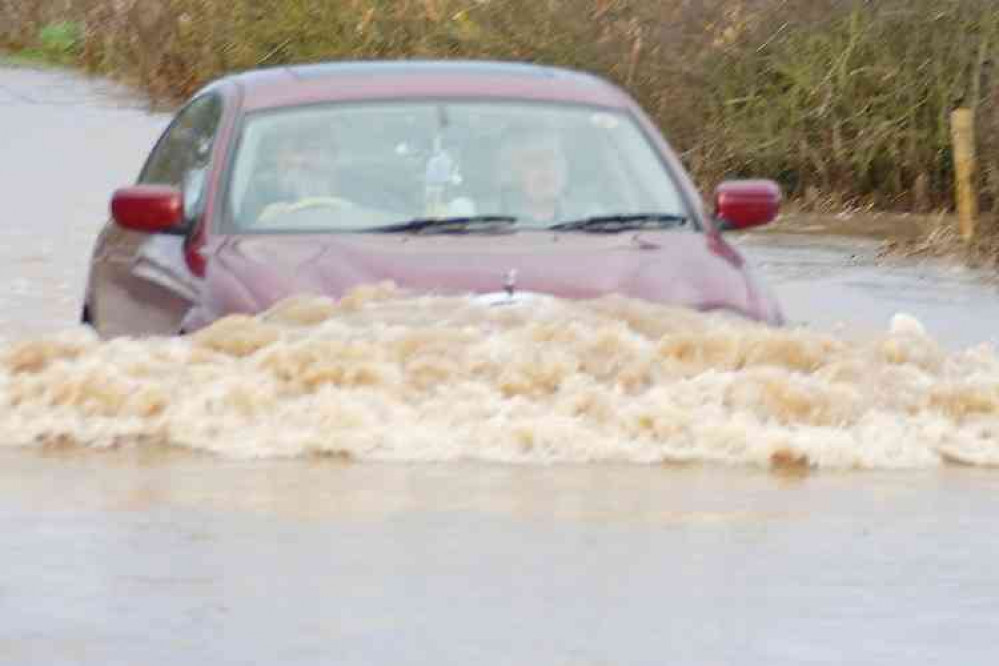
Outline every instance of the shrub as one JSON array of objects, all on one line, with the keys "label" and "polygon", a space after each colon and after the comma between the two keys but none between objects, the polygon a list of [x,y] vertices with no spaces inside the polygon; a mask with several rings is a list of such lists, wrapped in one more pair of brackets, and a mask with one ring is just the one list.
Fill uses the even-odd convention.
[{"label": "shrub", "polygon": [[[724,171],[739,173],[759,172],[778,175],[792,192],[803,195],[809,188],[869,198],[884,206],[919,207],[918,197],[925,194],[937,202],[949,200],[951,182],[949,111],[959,104],[978,108],[983,149],[995,143],[995,87],[989,81],[991,57],[999,40],[999,18],[992,0],[916,0],[844,3],[831,0],[790,0],[780,12],[772,8],[711,63],[707,127],[707,141],[701,146]],[[996,198],[987,174],[995,168],[994,154],[984,149],[984,186],[990,199]]]},{"label": "shrub", "polygon": [[999,40],[999,15],[992,0],[705,0],[667,3],[660,0],[30,0],[0,1],[0,40],[12,44],[34,25],[47,25],[47,36],[37,38],[63,50],[72,43],[83,66],[133,81],[158,98],[178,100],[221,74],[260,66],[328,59],[418,57],[518,59],[580,68],[601,74],[629,89],[657,121],[705,189],[724,177],[751,175],[777,178],[797,200],[836,199],[843,205],[870,203],[886,208],[944,207],[952,198],[948,113],[960,103],[978,109],[983,203],[987,211],[999,201],[999,94],[991,68]]}]

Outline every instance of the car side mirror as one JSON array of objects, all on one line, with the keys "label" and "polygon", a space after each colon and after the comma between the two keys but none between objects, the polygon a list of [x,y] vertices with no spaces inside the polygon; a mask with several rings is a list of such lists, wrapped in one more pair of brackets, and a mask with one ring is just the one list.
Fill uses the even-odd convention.
[{"label": "car side mirror", "polygon": [[181,234],[185,232],[182,225],[184,218],[184,205],[182,193],[178,188],[160,185],[136,185],[119,189],[114,192],[111,202],[111,212],[113,220],[120,226],[126,229],[148,233],[170,233]]},{"label": "car side mirror", "polygon": [[734,180],[721,183],[715,190],[715,219],[719,222],[721,231],[746,229],[767,224],[776,218],[782,198],[780,188],[775,182],[768,180]]}]

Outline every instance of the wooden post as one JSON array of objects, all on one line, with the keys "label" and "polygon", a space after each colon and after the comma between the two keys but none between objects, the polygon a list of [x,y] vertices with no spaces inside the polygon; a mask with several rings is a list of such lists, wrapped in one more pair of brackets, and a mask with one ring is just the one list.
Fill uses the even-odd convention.
[{"label": "wooden post", "polygon": [[955,176],[955,190],[961,238],[966,242],[973,241],[978,213],[978,194],[974,186],[976,167],[974,126],[974,113],[972,109],[961,108],[953,111],[951,115],[951,122]]}]

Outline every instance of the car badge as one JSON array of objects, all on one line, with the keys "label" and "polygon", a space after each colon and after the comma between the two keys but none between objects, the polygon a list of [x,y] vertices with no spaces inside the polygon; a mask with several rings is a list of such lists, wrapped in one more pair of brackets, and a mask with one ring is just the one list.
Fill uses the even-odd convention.
[{"label": "car badge", "polygon": [[516,269],[510,269],[507,273],[504,282],[504,289],[509,296],[513,296],[516,287],[517,271]]}]

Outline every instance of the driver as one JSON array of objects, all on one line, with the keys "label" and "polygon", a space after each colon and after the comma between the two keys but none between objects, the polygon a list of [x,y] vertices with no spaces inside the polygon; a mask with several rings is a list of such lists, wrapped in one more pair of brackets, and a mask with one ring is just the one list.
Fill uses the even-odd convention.
[{"label": "driver", "polygon": [[244,207],[244,219],[251,223],[268,221],[295,208],[312,203],[347,205],[344,200],[337,198],[336,175],[337,147],[327,126],[312,123],[292,128],[280,128],[262,141],[260,147],[261,159]]}]

